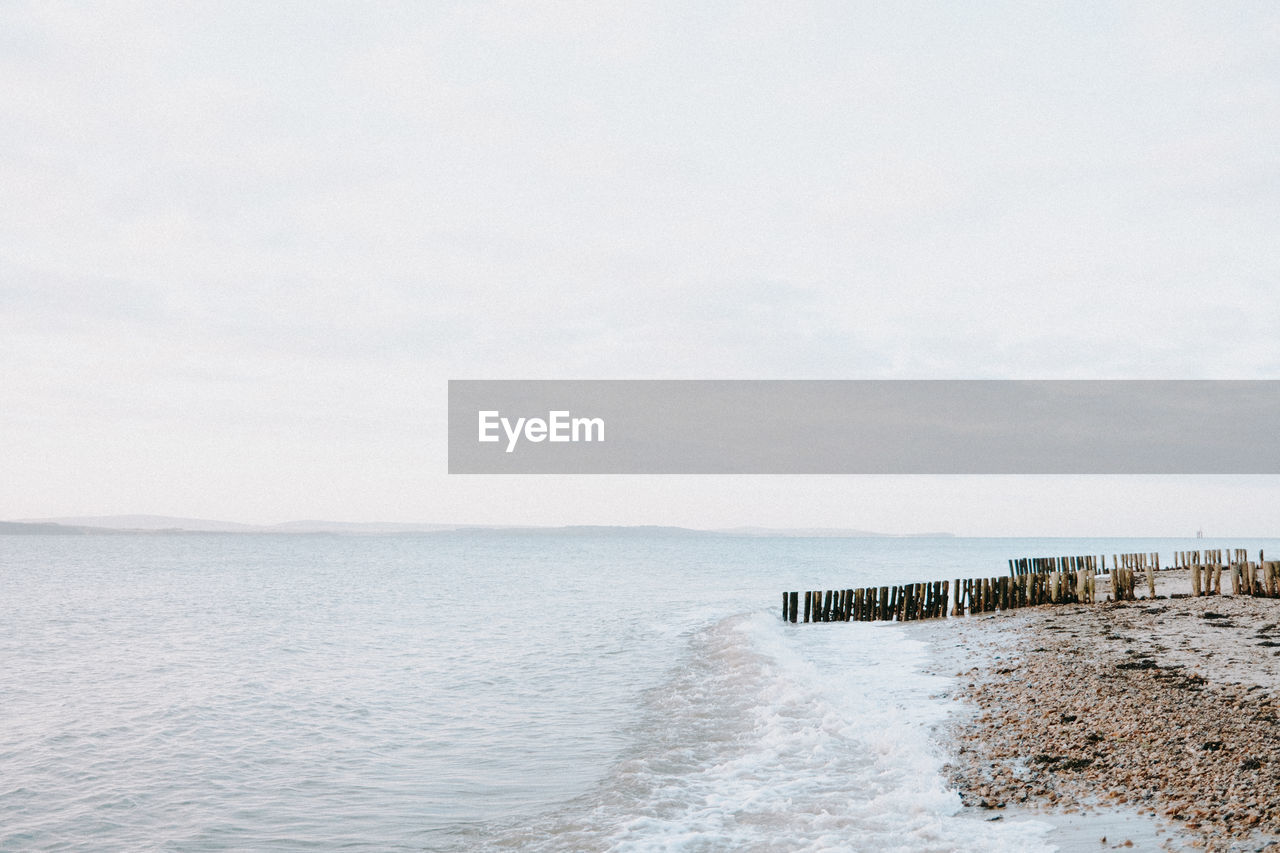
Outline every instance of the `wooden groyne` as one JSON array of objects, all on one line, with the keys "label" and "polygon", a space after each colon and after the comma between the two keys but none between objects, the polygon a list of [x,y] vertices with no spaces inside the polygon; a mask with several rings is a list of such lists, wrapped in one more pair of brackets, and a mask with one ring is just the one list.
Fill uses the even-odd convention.
[{"label": "wooden groyne", "polygon": [[[1113,554],[1110,569],[1104,556],[1089,555],[1011,559],[1009,576],[947,580],[860,588],[791,591],[782,593],[782,617],[789,622],[902,621],[955,617],[1041,605],[1139,600],[1136,591],[1141,577],[1147,598],[1156,598],[1155,573],[1161,569],[1158,553]],[[1191,596],[1220,594],[1222,572],[1227,571],[1232,593],[1280,598],[1280,561],[1264,561],[1260,550],[1258,562],[1250,562],[1244,549],[1174,553],[1174,568],[1188,568],[1191,573]]]},{"label": "wooden groyne", "polygon": [[1100,558],[1090,555],[1078,555],[1076,556],[1042,557],[1014,558],[1009,560],[1010,575],[1014,576],[1069,571],[1073,572],[1091,570],[1097,573],[1100,559],[1105,572],[1105,555]]},{"label": "wooden groyne", "polygon": [[1265,561],[1264,552],[1260,551],[1257,563],[1249,561],[1247,551],[1243,549],[1216,549],[1214,550],[1175,552],[1175,562],[1179,567],[1189,569],[1191,574],[1191,594],[1195,596],[1222,594],[1222,576],[1225,571],[1229,578],[1231,593],[1263,597],[1280,597],[1280,561]]}]

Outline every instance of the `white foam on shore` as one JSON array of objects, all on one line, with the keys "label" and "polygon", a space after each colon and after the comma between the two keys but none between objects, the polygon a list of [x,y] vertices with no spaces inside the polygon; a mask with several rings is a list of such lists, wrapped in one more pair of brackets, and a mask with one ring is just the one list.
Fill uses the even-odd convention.
[{"label": "white foam on shore", "polygon": [[643,719],[632,729],[621,759],[597,789],[529,826],[512,827],[498,839],[497,847],[539,850],[686,851],[714,850],[1047,851],[1047,824],[1031,819],[976,826],[960,816],[960,797],[946,788],[941,772],[942,756],[930,729],[947,714],[947,702],[933,695],[947,686],[948,679],[923,673],[927,647],[900,628],[859,624],[784,626],[775,617],[754,614],[727,618],[690,636],[688,656],[663,684],[645,694]]}]

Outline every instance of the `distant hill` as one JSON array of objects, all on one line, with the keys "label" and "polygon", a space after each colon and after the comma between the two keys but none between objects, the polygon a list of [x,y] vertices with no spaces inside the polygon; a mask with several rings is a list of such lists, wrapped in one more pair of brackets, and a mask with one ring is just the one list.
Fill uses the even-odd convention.
[{"label": "distant hill", "polygon": [[741,536],[797,538],[953,538],[955,534],[944,532],[935,532],[900,534],[884,533],[855,529],[833,528],[769,528],[748,526],[722,529],[715,532]]},{"label": "distant hill", "polygon": [[47,518],[0,522],[0,534],[71,535],[118,533],[223,533],[294,534],[321,533],[363,535],[463,532],[501,532],[571,536],[578,535],[639,535],[674,537],[719,536],[801,538],[843,538],[888,537],[904,538],[951,537],[950,533],[889,534],[854,529],[832,528],[772,528],[748,526],[724,529],[702,530],[675,526],[640,525],[622,526],[597,525],[539,526],[515,526],[374,522],[340,522],[317,520],[300,520],[271,525],[256,525],[217,520],[151,515],[115,515]]},{"label": "distant hill", "polygon": [[383,522],[336,522],[316,520],[302,520],[278,524],[259,529],[266,531],[275,532],[312,533],[319,532],[369,534],[377,534],[451,531],[467,527],[468,525],[397,523]]},{"label": "distant hill", "polygon": [[458,529],[460,525],[434,524],[361,523],[304,520],[272,525],[257,525],[217,520],[153,515],[115,515],[110,516],[61,517],[38,519],[23,519],[22,523],[84,527],[102,530],[160,532],[167,531],[237,533],[359,533],[366,534],[420,532],[438,532]]},{"label": "distant hill", "polygon": [[255,532],[262,529],[258,526],[233,522],[151,515],[115,515],[109,516],[63,517],[21,520],[28,523],[65,525],[116,530],[145,531],[180,530],[210,532]]},{"label": "distant hill", "polygon": [[38,523],[24,522],[0,521],[0,535],[82,535],[103,532],[115,532],[81,526],[66,525],[43,522]]}]

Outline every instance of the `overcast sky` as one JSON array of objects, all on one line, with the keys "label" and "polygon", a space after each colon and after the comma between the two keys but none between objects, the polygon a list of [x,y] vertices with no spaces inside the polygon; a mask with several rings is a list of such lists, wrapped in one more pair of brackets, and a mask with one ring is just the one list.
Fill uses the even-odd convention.
[{"label": "overcast sky", "polygon": [[302,518],[441,522],[840,526],[985,534],[1276,534],[1280,527],[1280,479],[1260,478],[447,477],[444,467],[447,378],[1280,378],[1280,6],[1273,3],[792,3],[328,4],[301,2],[0,4],[0,518],[146,512],[266,523]]}]

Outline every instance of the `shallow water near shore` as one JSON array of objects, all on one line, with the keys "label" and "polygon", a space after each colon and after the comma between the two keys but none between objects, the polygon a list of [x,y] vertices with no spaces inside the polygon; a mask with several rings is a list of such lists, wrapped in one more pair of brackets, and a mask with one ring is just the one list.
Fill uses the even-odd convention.
[{"label": "shallow water near shore", "polygon": [[0,635],[0,849],[697,850],[1036,850],[1053,843],[1043,820],[1009,818],[975,832],[941,775],[943,754],[931,729],[949,710],[946,674],[929,675],[926,644],[893,624],[784,625],[778,618],[781,591],[1001,574],[1009,557],[1221,547],[1280,550],[1277,540],[782,539],[627,531],[488,532],[403,536],[128,535],[0,537],[0,576],[7,604]]}]

